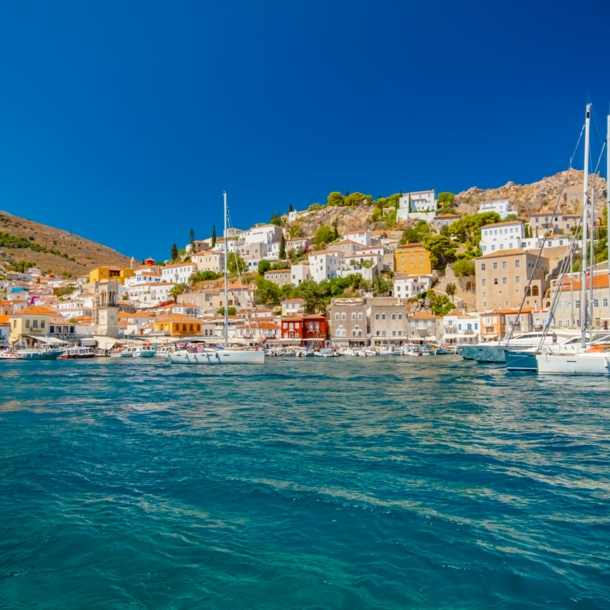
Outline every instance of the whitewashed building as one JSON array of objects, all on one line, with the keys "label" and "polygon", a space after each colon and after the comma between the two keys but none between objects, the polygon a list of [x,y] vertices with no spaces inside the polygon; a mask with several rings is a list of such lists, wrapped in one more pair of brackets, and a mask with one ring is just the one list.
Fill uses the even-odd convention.
[{"label": "whitewashed building", "polygon": [[397,220],[422,219],[428,222],[432,220],[436,215],[438,204],[434,190],[425,190],[427,191],[412,192],[404,194],[400,197],[399,203],[399,207],[397,211]]},{"label": "whitewashed building", "polygon": [[502,220],[503,220],[509,215],[510,211],[510,204],[509,200],[497,200],[493,201],[489,201],[480,203],[478,213],[495,212],[499,214]]},{"label": "whitewashed building", "polygon": [[479,243],[479,247],[484,255],[492,252],[501,250],[522,249],[525,235],[523,222],[518,221],[512,221],[487,225],[481,229],[481,240]]},{"label": "whitewashed building", "polygon": [[397,274],[394,279],[394,284],[393,295],[400,298],[412,298],[432,287],[432,275],[407,275]]},{"label": "whitewashed building", "polygon": [[302,282],[311,280],[312,278],[310,271],[310,265],[309,261],[301,261],[301,262],[291,266],[291,283],[295,286],[299,286]]},{"label": "whitewashed building", "polygon": [[327,279],[338,278],[338,272],[342,269],[345,259],[345,255],[342,251],[324,250],[315,252],[309,253],[310,272],[312,279],[317,282]]},{"label": "whitewashed building", "polygon": [[176,284],[187,284],[191,275],[197,272],[197,263],[193,262],[188,262],[186,263],[179,263],[166,266],[162,268],[162,281],[167,282],[172,282]]}]

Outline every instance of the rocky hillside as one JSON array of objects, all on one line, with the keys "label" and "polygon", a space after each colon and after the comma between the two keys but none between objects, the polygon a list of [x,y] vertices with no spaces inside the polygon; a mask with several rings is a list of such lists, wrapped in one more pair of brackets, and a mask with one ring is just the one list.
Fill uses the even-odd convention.
[{"label": "rocky hillside", "polygon": [[[558,197],[561,191],[560,204],[562,212],[574,212],[579,210],[583,199],[583,171],[570,169],[566,185],[562,193],[561,188],[565,180],[567,172],[561,172],[531,184],[521,185],[510,182],[503,186],[498,188],[483,190],[475,186],[457,195],[455,201],[458,211],[463,214],[470,214],[475,213],[480,202],[498,199],[508,199],[513,203],[513,208],[521,214],[528,215],[544,208],[554,208]],[[606,202],[606,182],[600,175],[590,175],[590,185],[595,188],[595,208],[599,215]]]},{"label": "rocky hillside", "polygon": [[[479,202],[500,199],[509,199],[512,203],[512,208],[520,214],[527,216],[548,207],[554,208],[558,195],[561,191],[560,207],[563,212],[579,211],[582,200],[583,172],[578,170],[570,170],[565,188],[560,191],[566,176],[566,170],[531,184],[519,185],[510,181],[502,187],[484,190],[474,186],[456,195],[455,206],[460,214],[476,214]],[[374,205],[362,203],[354,207],[315,206],[309,211],[300,213],[296,222],[287,223],[287,216],[282,217],[286,220],[286,227],[306,236],[314,235],[318,227],[324,224],[330,226],[337,219],[339,234],[365,229],[391,231],[400,231],[406,227],[402,224],[389,223],[384,220],[373,222],[372,216],[374,209]],[[606,201],[606,182],[600,175],[590,175],[590,184],[595,187],[595,212],[599,215]]]},{"label": "rocky hillside", "polygon": [[88,273],[92,269],[99,266],[129,267],[130,259],[110,248],[68,232],[37,223],[0,210],[0,260],[6,260],[10,262],[27,261],[35,263],[41,270],[59,274],[69,274],[74,277]]}]

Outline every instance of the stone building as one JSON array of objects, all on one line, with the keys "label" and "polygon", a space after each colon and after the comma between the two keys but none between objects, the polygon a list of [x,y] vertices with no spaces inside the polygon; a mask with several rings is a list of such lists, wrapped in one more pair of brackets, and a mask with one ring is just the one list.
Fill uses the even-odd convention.
[{"label": "stone building", "polygon": [[330,328],[331,344],[338,346],[362,346],[366,344],[368,331],[367,309],[367,305],[364,299],[358,298],[339,298],[332,299],[327,311]]},{"label": "stone building", "polygon": [[480,312],[492,310],[519,307],[522,301],[530,279],[533,278],[524,305],[528,307],[542,307],[545,294],[550,285],[550,262],[548,258],[541,257],[536,267],[537,253],[514,249],[493,252],[482,257],[475,259],[476,273],[476,296],[477,310]]},{"label": "stone building", "polygon": [[408,336],[407,314],[406,305],[402,300],[395,297],[379,297],[367,299],[368,308],[371,340],[372,344],[377,345],[387,343],[392,343],[399,344],[406,341]]}]

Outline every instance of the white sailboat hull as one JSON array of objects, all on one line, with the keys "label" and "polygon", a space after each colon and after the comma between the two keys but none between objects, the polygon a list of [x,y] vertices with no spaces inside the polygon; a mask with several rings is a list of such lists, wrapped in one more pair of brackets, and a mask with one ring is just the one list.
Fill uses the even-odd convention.
[{"label": "white sailboat hull", "polygon": [[168,355],[168,360],[173,363],[178,364],[222,365],[229,364],[264,364],[265,360],[265,351],[234,351],[226,350],[210,351],[199,353],[191,353],[184,350],[179,350]]},{"label": "white sailboat hull", "polygon": [[609,359],[607,354],[600,354],[582,353],[569,355],[555,354],[539,354],[536,356],[538,371],[539,374],[571,375],[610,375]]}]

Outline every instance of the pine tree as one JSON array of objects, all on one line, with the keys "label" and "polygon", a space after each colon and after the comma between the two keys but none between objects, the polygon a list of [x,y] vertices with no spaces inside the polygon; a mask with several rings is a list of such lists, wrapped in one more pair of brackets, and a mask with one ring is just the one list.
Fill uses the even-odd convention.
[{"label": "pine tree", "polygon": [[293,207],[292,204],[289,204],[288,211],[289,213],[293,211]]},{"label": "pine tree", "polygon": [[171,258],[173,261],[177,260],[178,256],[178,251],[177,246],[175,243],[172,245],[171,252]]},{"label": "pine tree", "polygon": [[211,248],[214,248],[216,244],[216,232],[215,225],[214,225],[212,230],[211,243]]},{"label": "pine tree", "polygon": [[279,249],[279,257],[282,261],[286,259],[286,247],[284,234],[282,232]]},{"label": "pine tree", "polygon": [[189,240],[191,244],[195,241],[195,233],[193,229],[193,228],[190,229]]}]

